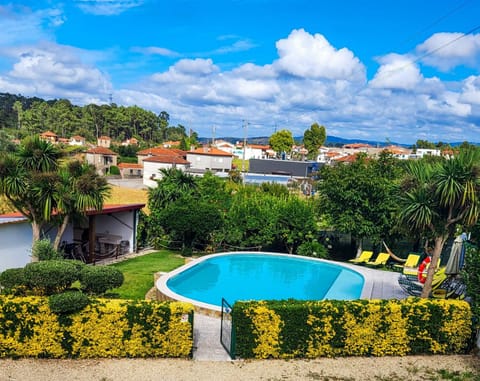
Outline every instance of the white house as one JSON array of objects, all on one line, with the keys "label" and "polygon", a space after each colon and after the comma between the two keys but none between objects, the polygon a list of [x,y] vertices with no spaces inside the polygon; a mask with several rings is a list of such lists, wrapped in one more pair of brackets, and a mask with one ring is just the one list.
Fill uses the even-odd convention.
[{"label": "white house", "polygon": [[[125,205],[105,205],[101,211],[89,211],[83,221],[70,222],[62,238],[65,249],[71,253],[72,258],[81,259],[88,263],[93,263],[107,255],[121,255],[128,252],[134,252],[138,249],[136,240],[139,212],[146,204],[127,204]],[[0,214],[0,272],[10,268],[22,267],[31,261],[32,233],[31,224],[19,213]],[[54,226],[44,230],[44,235],[53,240],[57,231]]]},{"label": "white house", "polygon": [[254,159],[262,159],[276,156],[275,153],[268,145],[247,144],[245,150],[245,154],[243,144],[237,144],[233,152],[236,157],[247,160]]},{"label": "white house", "polygon": [[189,161],[192,169],[203,171],[222,172],[228,172],[232,169],[233,154],[223,151],[214,147],[204,147],[191,151],[187,151],[187,161]]},{"label": "white house", "polygon": [[72,136],[69,140],[69,142],[68,144],[72,146],[81,146],[85,145],[86,141],[84,137],[78,135],[74,135],[76,136]]},{"label": "white house", "polygon": [[157,185],[156,180],[161,179],[161,174],[160,169],[176,168],[180,170],[185,171],[190,167],[190,162],[186,160],[181,156],[177,155],[161,155],[157,156],[153,156],[149,157],[143,159],[143,184],[149,187],[156,187]]}]

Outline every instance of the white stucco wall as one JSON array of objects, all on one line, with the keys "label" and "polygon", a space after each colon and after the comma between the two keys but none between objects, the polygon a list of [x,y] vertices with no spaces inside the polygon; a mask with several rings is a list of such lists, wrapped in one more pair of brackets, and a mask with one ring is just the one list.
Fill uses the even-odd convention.
[{"label": "white stucco wall", "polygon": [[221,171],[229,171],[232,166],[232,157],[228,156],[201,155],[191,153],[187,153],[187,159],[191,164],[191,168],[204,170]]},{"label": "white stucco wall", "polygon": [[[154,188],[158,185],[154,179],[160,179],[162,174],[158,171],[163,168],[165,169],[173,167],[171,163],[167,163],[153,162],[143,161],[144,168],[143,173],[143,185]],[[183,171],[186,171],[188,165],[180,164],[176,164],[175,167],[176,168]]]},{"label": "white stucco wall", "polygon": [[30,224],[27,222],[20,222],[22,223],[0,224],[0,272],[10,268],[19,268],[24,266],[31,261],[32,232]]}]

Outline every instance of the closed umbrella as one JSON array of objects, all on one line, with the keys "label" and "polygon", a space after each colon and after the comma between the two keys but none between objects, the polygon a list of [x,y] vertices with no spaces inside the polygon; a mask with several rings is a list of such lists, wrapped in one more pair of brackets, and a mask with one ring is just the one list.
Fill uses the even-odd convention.
[{"label": "closed umbrella", "polygon": [[451,250],[449,259],[446,266],[445,273],[449,275],[455,275],[459,273],[461,268],[460,269],[461,264],[460,264],[462,253],[463,244],[463,240],[462,236],[458,236],[454,241]]}]

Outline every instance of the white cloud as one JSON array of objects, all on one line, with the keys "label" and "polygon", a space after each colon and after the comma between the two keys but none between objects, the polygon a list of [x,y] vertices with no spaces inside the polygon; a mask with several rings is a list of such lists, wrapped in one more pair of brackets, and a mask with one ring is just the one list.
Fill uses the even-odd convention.
[{"label": "white cloud", "polygon": [[422,82],[423,78],[419,69],[408,56],[404,56],[396,54],[390,54],[380,58],[378,60],[381,65],[374,77],[370,82],[369,85],[374,88],[383,88],[405,90],[413,90]]},{"label": "white cloud", "polygon": [[0,6],[0,46],[14,46],[20,42],[25,43],[50,38],[53,29],[63,24],[65,20],[65,15],[60,7],[44,9],[35,11],[28,8],[15,6]]},{"label": "white cloud", "polygon": [[474,66],[479,62],[480,52],[480,34],[466,35],[462,33],[436,33],[416,48],[417,52],[420,56],[419,58],[423,63],[441,69],[439,70],[447,71],[452,68],[461,65]]},{"label": "white cloud", "polygon": [[280,57],[274,64],[278,69],[292,75],[307,78],[344,79],[356,81],[362,81],[365,77],[365,67],[360,61],[349,49],[345,48],[337,49],[330,44],[323,35],[319,34],[312,35],[302,29],[297,30],[293,30],[287,38],[277,41],[276,45],[279,57]]},{"label": "white cloud", "polygon": [[168,57],[179,57],[180,55],[179,53],[172,50],[166,48],[158,47],[150,46],[152,47],[134,47],[130,50],[144,54],[151,55],[156,55]]},{"label": "white cloud", "polygon": [[103,15],[107,16],[118,15],[130,9],[143,5],[144,0],[75,0],[76,5],[84,12],[96,15]]},{"label": "white cloud", "polygon": [[463,102],[472,104],[480,106],[480,76],[471,76],[463,81],[462,93],[460,99]]},{"label": "white cloud", "polygon": [[[66,97],[71,96],[72,99],[83,101],[85,99],[95,97],[95,94],[105,94],[111,91],[111,85],[107,76],[96,68],[85,64],[74,54],[78,50],[52,44],[46,44],[41,48],[31,48],[23,50],[8,75],[2,78],[3,82],[20,88],[34,89],[34,95],[49,97]],[[27,94],[33,92],[28,90]]]}]

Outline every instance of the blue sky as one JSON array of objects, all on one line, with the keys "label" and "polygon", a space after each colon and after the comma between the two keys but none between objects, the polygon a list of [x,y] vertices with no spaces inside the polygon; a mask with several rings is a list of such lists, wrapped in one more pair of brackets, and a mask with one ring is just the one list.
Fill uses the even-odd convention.
[{"label": "blue sky", "polygon": [[173,125],[181,124],[203,136],[248,136],[271,135],[275,130],[288,129],[298,137],[315,122],[325,126],[328,134],[346,138],[411,143],[422,138],[434,142],[480,141],[480,0],[404,0],[400,1],[354,0],[317,1],[313,0],[82,0],[63,1],[39,0],[0,1],[0,91],[47,99],[66,98],[79,105],[109,103],[111,98],[116,105],[136,105],[156,113],[168,111]]}]

